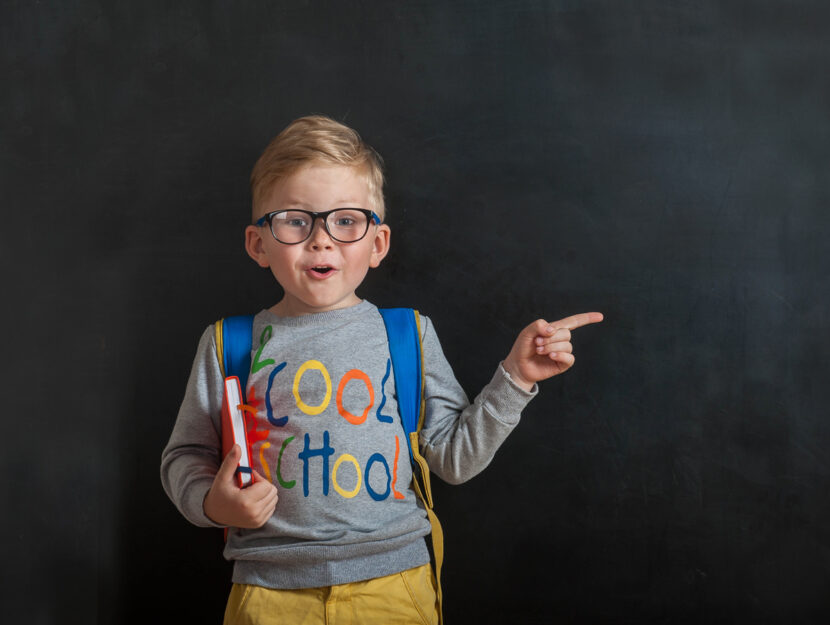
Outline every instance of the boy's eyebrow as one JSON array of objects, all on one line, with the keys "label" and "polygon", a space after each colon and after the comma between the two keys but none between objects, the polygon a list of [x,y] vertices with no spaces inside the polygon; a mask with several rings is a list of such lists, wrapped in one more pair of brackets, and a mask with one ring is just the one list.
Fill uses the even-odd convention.
[{"label": "boy's eyebrow", "polygon": [[[287,207],[297,207],[314,212],[314,207],[312,204],[298,200],[290,199],[290,198],[281,204],[279,210],[283,210]],[[350,200],[339,200],[333,204],[335,208],[363,208],[363,204],[361,202]]]},{"label": "boy's eyebrow", "polygon": [[308,209],[312,206],[305,202],[298,200],[289,199],[281,204],[280,207],[299,207]]}]

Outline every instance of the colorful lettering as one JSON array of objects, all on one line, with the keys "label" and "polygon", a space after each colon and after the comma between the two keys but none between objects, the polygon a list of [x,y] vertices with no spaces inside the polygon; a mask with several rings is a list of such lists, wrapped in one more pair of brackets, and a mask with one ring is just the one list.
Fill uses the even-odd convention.
[{"label": "colorful lettering", "polygon": [[334,453],[334,449],[329,445],[329,433],[326,429],[323,434],[323,447],[316,449],[310,449],[310,437],[307,432],[304,437],[304,450],[297,455],[303,462],[303,490],[305,498],[309,496],[309,471],[308,460],[313,457],[320,455],[323,459],[322,483],[323,495],[328,496],[329,457]]},{"label": "colorful lettering", "polygon": [[381,402],[376,412],[376,416],[379,421],[387,423],[392,423],[394,420],[392,416],[384,414],[381,412],[386,404],[387,398],[385,391],[385,385],[390,376],[391,368],[391,360],[387,357],[386,371],[382,381],[381,389],[382,393],[382,397]]},{"label": "colorful lettering", "polygon": [[256,397],[256,392],[255,387],[251,385],[248,395],[248,408],[243,411],[246,422],[246,429],[249,445],[253,446],[255,443],[267,438],[269,434],[269,429],[257,430],[257,424],[258,422],[256,417],[259,412],[259,407],[262,403],[260,399]]},{"label": "colorful lettering", "polygon": [[260,338],[260,344],[251,367],[251,374],[256,373],[264,367],[275,363],[274,359],[267,359],[260,362],[260,357],[263,349],[272,336],[272,326],[269,325],[264,328]]},{"label": "colorful lettering", "polygon": [[[290,489],[294,487],[296,483],[296,480],[291,480],[290,482],[286,482],[283,478],[281,472],[281,465],[283,454],[288,444],[292,442],[295,437],[291,436],[284,441],[281,447],[278,458],[277,467],[277,478],[279,483],[283,488]],[[305,489],[307,497],[307,486]]]},{"label": "colorful lettering", "polygon": [[273,481],[270,472],[270,468],[264,456],[264,451],[269,448],[270,448],[271,444],[269,442],[265,442],[261,445],[259,455],[261,464],[265,473],[265,476],[268,481]]},{"label": "colorful lettering", "polygon": [[274,427],[284,427],[288,421],[288,415],[278,418],[274,418],[270,395],[274,379],[277,374],[285,368],[287,362],[283,362],[272,370],[269,376],[265,399],[266,399],[267,419]]},{"label": "colorful lettering", "polygon": [[[360,467],[356,459],[351,454],[342,454],[336,461],[332,470],[332,483],[336,491],[345,498],[349,499],[355,497],[360,490],[362,477]],[[337,479],[337,473],[339,466],[345,461],[351,462],[355,468],[357,477],[354,489],[350,491],[346,491],[339,486]]]},{"label": "colorful lettering", "polygon": [[[343,376],[339,384],[336,399],[337,408],[340,415],[353,425],[358,425],[364,423],[374,402],[374,390],[368,375],[362,371],[357,369],[352,369]],[[359,417],[346,410],[342,403],[343,393],[348,382],[355,379],[363,381],[369,393],[369,402]]]},{"label": "colorful lettering", "polygon": [[[367,491],[374,501],[383,501],[389,496],[390,490],[390,473],[387,461],[380,453],[374,453],[369,459],[366,464],[365,473],[365,485]],[[386,471],[387,483],[385,492],[381,494],[376,493],[372,488],[369,481],[371,466],[377,462],[382,463]]]},{"label": "colorful lettering", "polygon": [[402,500],[405,498],[404,495],[397,491],[395,487],[397,480],[397,469],[399,457],[400,449],[400,445],[398,436],[396,434],[395,439],[395,452],[393,468],[393,477],[391,487],[393,494],[395,499]]},{"label": "colorful lettering", "polygon": [[[302,364],[295,375],[293,385],[293,392],[298,408],[304,413],[311,416],[317,415],[323,412],[330,402],[332,387],[331,380],[328,371],[322,363],[316,360],[309,360]],[[326,384],[326,393],[322,402],[317,406],[310,406],[301,399],[299,392],[299,384],[302,377],[307,370],[316,370],[320,371]]]},{"label": "colorful lettering", "polygon": [[[303,433],[303,449],[286,457],[297,458],[302,464],[302,488],[304,497],[310,497],[310,464],[313,458],[320,458],[321,491],[323,496],[328,496],[330,482],[337,494],[346,499],[357,498],[363,485],[372,500],[379,502],[392,497],[396,500],[406,499],[405,494],[397,490],[398,468],[402,453],[399,435],[394,436],[394,461],[391,470],[387,459],[382,453],[373,453],[364,466],[353,454],[343,453],[333,461],[335,451],[329,430],[322,431],[322,445],[312,448],[311,433]],[[381,400],[375,411],[375,391],[371,378],[359,369],[350,369],[339,380],[335,397],[336,408],[341,416],[352,425],[363,425],[373,409],[378,422],[395,423],[395,415],[383,413],[389,399],[385,389],[393,373],[391,360],[387,359],[386,370],[381,383]],[[277,375],[288,367],[286,362],[275,364],[274,359],[260,361],[261,350],[271,337],[272,329],[270,325],[263,330],[253,370],[259,370],[268,364],[275,365],[269,373],[264,399],[256,398],[254,385],[249,391],[250,405],[245,407],[251,446],[269,435],[270,429],[256,431],[257,426],[262,427],[266,422],[255,417],[265,403],[267,423],[274,428],[284,428],[290,419],[288,415],[276,417],[284,409],[279,402],[273,406],[271,397]],[[332,379],[326,366],[318,360],[309,359],[298,368],[293,378],[292,391],[298,410],[309,416],[321,415],[330,405],[333,393]],[[263,442],[259,450],[259,458],[265,477],[285,489],[293,489],[300,479],[286,479],[282,472],[282,462],[288,447],[300,433],[282,440],[273,473],[269,461],[274,462],[271,442]],[[300,387],[306,373],[316,370],[323,378],[324,390],[316,380],[303,386],[304,392],[313,401],[320,399],[318,405],[310,405],[302,399]],[[380,492],[372,488],[370,474],[376,464],[382,465],[386,475],[385,489]],[[355,473],[353,487],[348,489],[349,477],[345,479],[347,486],[341,485],[342,474],[339,470],[344,463],[353,465]],[[355,389],[346,397],[347,386],[354,381],[360,381],[365,386],[368,396],[363,396],[361,391]],[[360,406],[360,397],[367,397],[368,402],[357,415],[353,413],[343,404],[348,401],[350,410]],[[383,487],[383,477],[378,475],[374,482],[376,487]],[[294,463],[289,460],[289,473],[296,473]]]}]

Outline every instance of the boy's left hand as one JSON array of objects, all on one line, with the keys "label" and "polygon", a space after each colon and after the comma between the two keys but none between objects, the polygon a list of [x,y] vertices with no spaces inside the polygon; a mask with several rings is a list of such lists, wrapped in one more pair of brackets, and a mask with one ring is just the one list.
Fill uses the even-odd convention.
[{"label": "boy's left hand", "polygon": [[601,322],[604,316],[597,312],[589,312],[575,315],[550,323],[542,319],[537,320],[521,331],[503,365],[504,369],[509,373],[514,382],[526,390],[530,391],[535,383],[562,373],[571,367],[575,361],[571,339],[571,330],[590,324]]}]

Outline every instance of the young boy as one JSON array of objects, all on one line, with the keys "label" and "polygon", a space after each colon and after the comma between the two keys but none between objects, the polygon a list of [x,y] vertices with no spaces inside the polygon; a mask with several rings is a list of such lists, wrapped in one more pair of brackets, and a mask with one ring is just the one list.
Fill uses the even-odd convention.
[{"label": "young boy", "polygon": [[[254,317],[251,370],[247,388],[248,402],[256,407],[255,426],[249,433],[255,483],[242,490],[233,475],[240,453],[238,446],[222,461],[220,422],[223,382],[217,358],[213,326],[203,333],[174,430],[162,456],[161,475],[165,491],[185,517],[198,526],[230,527],[224,556],[234,562],[233,585],[224,623],[321,623],[344,619],[356,623],[437,623],[436,591],[424,537],[431,531],[426,512],[413,491],[407,439],[401,425],[385,327],[377,308],[355,294],[369,269],[378,266],[390,248],[390,227],[384,223],[383,176],[379,157],[353,130],[328,118],[316,116],[295,120],[268,145],[252,172],[253,225],[246,227],[246,251],[262,268],[269,268],[284,292],[279,302]],[[519,419],[522,409],[537,391],[534,383],[566,371],[573,363],[571,329],[603,320],[599,313],[586,313],[550,323],[540,319],[522,330],[507,357],[471,405],[455,379],[429,319],[421,316],[426,413],[419,448],[433,473],[453,484],[464,482],[483,470]]]}]

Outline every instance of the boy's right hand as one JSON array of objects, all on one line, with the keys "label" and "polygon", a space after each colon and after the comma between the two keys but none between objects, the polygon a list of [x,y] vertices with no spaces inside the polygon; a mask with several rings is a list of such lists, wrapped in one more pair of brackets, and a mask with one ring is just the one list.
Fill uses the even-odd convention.
[{"label": "boy's right hand", "polygon": [[239,487],[235,475],[235,471],[241,455],[241,448],[236,444],[223,461],[205,498],[203,506],[205,514],[214,522],[222,525],[250,529],[260,528],[273,515],[278,498],[278,492],[275,486],[254,470],[253,475],[253,484],[243,489]]}]

